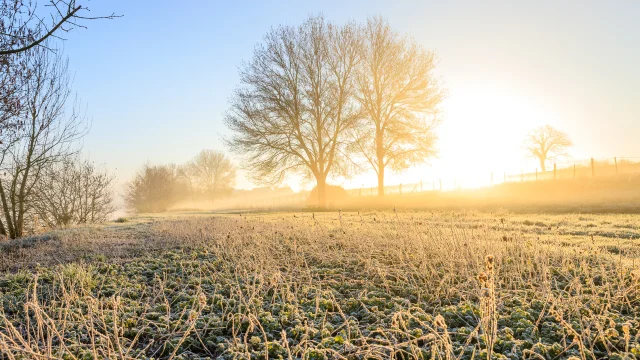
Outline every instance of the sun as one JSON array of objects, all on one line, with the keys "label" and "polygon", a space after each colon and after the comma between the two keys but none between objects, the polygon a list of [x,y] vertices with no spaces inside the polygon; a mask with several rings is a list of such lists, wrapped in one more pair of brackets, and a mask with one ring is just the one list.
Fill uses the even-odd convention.
[{"label": "sun", "polygon": [[[523,147],[524,140],[528,132],[537,126],[558,121],[558,116],[543,105],[524,95],[515,94],[506,89],[488,87],[465,87],[453,89],[442,105],[443,121],[438,130],[438,157],[431,159],[426,159],[424,163],[398,173],[388,170],[385,177],[385,186],[398,186],[403,183],[404,191],[469,189],[483,187],[503,182],[505,175],[510,175],[535,171],[536,163],[527,157]],[[345,179],[342,185],[348,188],[367,188],[377,186],[376,174],[372,171],[357,176],[351,179]]]},{"label": "sun", "polygon": [[541,124],[552,122],[556,116],[541,105],[533,102],[527,97],[487,87],[488,88],[470,88],[456,89],[443,104],[444,120],[439,133],[439,141],[440,157],[434,161],[433,171],[449,179],[449,187],[470,188],[485,186],[502,182],[505,173],[509,174],[529,170],[530,163],[522,147],[525,136],[531,129]]}]

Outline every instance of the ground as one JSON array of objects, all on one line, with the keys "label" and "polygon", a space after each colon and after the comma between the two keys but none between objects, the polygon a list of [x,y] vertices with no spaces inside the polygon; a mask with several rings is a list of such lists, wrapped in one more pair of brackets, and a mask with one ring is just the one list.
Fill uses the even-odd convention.
[{"label": "ground", "polygon": [[199,213],[141,217],[97,227],[69,229],[37,237],[0,244],[0,359],[66,358],[71,359],[126,358],[201,359],[207,358],[362,359],[388,358],[461,359],[505,358],[554,359],[640,359],[640,215],[543,215],[466,212],[377,212],[268,213],[226,214]]}]

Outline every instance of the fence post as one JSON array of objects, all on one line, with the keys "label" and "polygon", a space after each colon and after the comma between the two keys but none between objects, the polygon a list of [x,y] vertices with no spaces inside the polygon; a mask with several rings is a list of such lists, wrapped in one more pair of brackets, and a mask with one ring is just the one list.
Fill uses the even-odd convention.
[{"label": "fence post", "polygon": [[619,174],[618,169],[617,157],[614,157],[615,166],[616,170],[616,176],[620,175]]},{"label": "fence post", "polygon": [[557,178],[557,166],[555,162],[554,165],[553,172],[554,180],[558,179]]},{"label": "fence post", "polygon": [[591,158],[591,163],[592,177],[595,177],[594,159],[595,158]]},{"label": "fence post", "polygon": [[575,181],[576,178],[576,166],[574,163],[573,170],[573,177]]}]

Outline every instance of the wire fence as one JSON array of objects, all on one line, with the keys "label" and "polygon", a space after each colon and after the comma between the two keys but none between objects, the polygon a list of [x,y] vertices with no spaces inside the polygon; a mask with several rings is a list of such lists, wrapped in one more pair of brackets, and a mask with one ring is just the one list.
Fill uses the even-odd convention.
[{"label": "wire fence", "polygon": [[[545,181],[596,178],[603,177],[620,178],[634,176],[640,176],[640,157],[613,157],[613,158],[574,160],[555,163],[551,163],[544,169],[536,168],[531,171],[522,171],[518,173],[501,173],[491,172],[489,176],[480,174],[477,175],[487,177],[486,187],[505,183],[520,183],[538,181]],[[433,180],[423,180],[419,182],[388,185],[384,187],[384,194],[389,195],[408,195],[422,193],[465,189],[464,184],[454,179],[444,179],[440,178]],[[253,199],[248,207],[255,208],[265,208],[295,206],[311,203],[309,191],[304,192],[272,197],[267,196]],[[359,197],[378,196],[378,186],[374,187],[366,187],[345,189],[347,195],[351,197]]]},{"label": "wire fence", "polygon": [[580,179],[600,177],[624,176],[640,174],[640,157],[613,157],[615,158],[598,159],[592,158],[585,160],[566,162],[559,164],[552,164],[549,169],[542,170],[537,168],[531,172],[522,172],[519,174],[504,174],[503,182],[511,183],[516,182],[520,182],[571,179]]}]

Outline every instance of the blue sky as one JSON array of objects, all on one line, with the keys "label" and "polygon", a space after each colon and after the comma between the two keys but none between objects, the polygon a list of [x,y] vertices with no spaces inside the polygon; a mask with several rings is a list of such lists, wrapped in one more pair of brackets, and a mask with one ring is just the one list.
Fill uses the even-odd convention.
[{"label": "blue sky", "polygon": [[[440,157],[427,165],[396,176],[416,180],[433,176],[465,177],[462,172],[517,171],[532,164],[523,158],[519,144],[526,131],[535,125],[549,123],[569,133],[576,145],[571,154],[576,158],[592,157],[640,156],[640,46],[640,1],[589,2],[585,1],[549,1],[527,2],[499,1],[241,1],[188,1],[94,0],[90,2],[91,15],[122,14],[120,19],[87,22],[88,29],[74,30],[63,45],[75,77],[74,86],[92,121],[91,133],[84,139],[84,151],[93,159],[114,170],[120,181],[126,181],[144,163],[183,163],[205,148],[225,150],[219,138],[227,133],[222,120],[231,94],[238,83],[237,69],[243,60],[249,60],[254,47],[272,26],[300,24],[307,16],[322,13],[329,21],[344,22],[348,20],[365,21],[368,16],[382,15],[400,32],[408,34],[425,47],[435,50],[440,59],[437,71],[449,90],[449,97],[444,105],[445,121],[440,130]],[[368,185],[369,180],[364,176],[353,180],[341,180],[346,185]],[[251,187],[240,172],[238,187]]]}]

